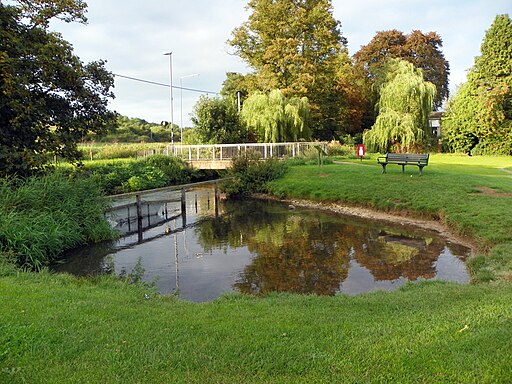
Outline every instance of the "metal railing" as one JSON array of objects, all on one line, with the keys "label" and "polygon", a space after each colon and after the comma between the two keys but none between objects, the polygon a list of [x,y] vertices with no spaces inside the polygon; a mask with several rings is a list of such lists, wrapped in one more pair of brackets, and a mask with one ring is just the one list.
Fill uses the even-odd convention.
[{"label": "metal railing", "polygon": [[187,161],[217,161],[230,160],[237,156],[250,152],[254,152],[259,153],[262,159],[275,158],[291,158],[303,156],[320,145],[325,152],[327,149],[327,142],[289,142],[287,143],[258,143],[236,144],[191,145],[169,145],[167,148],[167,154],[172,155]]}]

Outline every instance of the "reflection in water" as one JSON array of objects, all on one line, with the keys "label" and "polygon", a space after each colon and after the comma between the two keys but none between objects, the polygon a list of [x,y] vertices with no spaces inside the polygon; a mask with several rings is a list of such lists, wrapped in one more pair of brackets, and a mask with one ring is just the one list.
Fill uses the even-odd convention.
[{"label": "reflection in water", "polygon": [[110,271],[130,270],[139,258],[146,273],[145,277],[149,282],[158,278],[157,287],[163,293],[179,292],[181,298],[194,301],[211,300],[226,292],[234,289],[244,293],[257,294],[276,291],[333,295],[340,292],[352,294],[378,289],[392,290],[408,281],[438,278],[465,283],[469,279],[463,261],[470,252],[467,248],[454,245],[432,233],[358,220],[328,213],[303,209],[289,210],[287,206],[279,203],[253,200],[223,202],[220,207],[212,207],[207,200],[208,191],[191,191],[187,196],[187,227],[183,229],[183,224],[179,218],[159,227],[153,228],[144,234],[146,240],[138,245],[133,237],[125,237],[117,243],[86,250],[89,254],[69,257],[67,263],[57,268],[74,273],[87,274]]}]

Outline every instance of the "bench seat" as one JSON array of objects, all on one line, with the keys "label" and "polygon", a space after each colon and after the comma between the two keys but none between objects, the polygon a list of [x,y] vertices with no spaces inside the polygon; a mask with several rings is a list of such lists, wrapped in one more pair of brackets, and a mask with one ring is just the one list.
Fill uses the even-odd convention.
[{"label": "bench seat", "polygon": [[405,165],[414,165],[419,167],[419,175],[422,176],[422,171],[424,167],[428,165],[429,158],[429,154],[404,154],[392,153],[388,153],[384,156],[380,156],[377,160],[378,164],[382,165],[383,170],[382,173],[386,173],[386,166],[389,164],[396,164],[402,166],[402,173],[404,173]]}]

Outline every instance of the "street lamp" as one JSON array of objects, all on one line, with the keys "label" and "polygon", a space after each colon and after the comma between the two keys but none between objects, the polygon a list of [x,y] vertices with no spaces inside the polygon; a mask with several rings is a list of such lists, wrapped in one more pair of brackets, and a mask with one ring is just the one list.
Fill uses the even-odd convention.
[{"label": "street lamp", "polygon": [[171,130],[171,140],[172,144],[174,144],[173,131],[174,115],[173,110],[173,91],[172,70],[172,52],[166,52],[168,53],[164,53],[164,55],[169,56],[169,69],[170,89],[170,110]]},{"label": "street lamp", "polygon": [[179,77],[180,83],[180,109],[181,107],[180,116],[180,141],[182,145],[183,143],[182,139],[183,127],[183,91],[182,80],[185,78],[199,76],[198,72],[194,74],[187,75]]}]

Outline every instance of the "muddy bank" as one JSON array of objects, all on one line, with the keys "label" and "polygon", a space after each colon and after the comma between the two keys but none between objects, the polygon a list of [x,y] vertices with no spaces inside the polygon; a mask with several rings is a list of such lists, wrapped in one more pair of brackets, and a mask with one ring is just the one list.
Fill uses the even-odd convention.
[{"label": "muddy bank", "polygon": [[445,224],[437,220],[429,220],[379,211],[361,207],[344,205],[339,203],[310,201],[305,199],[280,199],[271,195],[259,194],[255,194],[254,198],[279,201],[288,204],[291,208],[295,207],[314,208],[312,209],[326,210],[332,212],[364,219],[386,222],[408,226],[412,226],[423,229],[434,231],[451,242],[463,245],[471,249],[472,254],[475,254],[479,247],[476,241],[473,239],[461,236],[455,233]]}]

